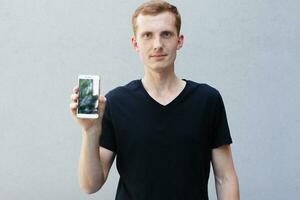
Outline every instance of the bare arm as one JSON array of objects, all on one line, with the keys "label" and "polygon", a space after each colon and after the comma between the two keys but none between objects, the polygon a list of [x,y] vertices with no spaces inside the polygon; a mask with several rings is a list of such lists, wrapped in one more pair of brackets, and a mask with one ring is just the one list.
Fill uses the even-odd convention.
[{"label": "bare arm", "polygon": [[85,192],[90,194],[98,191],[104,184],[106,180],[115,156],[113,152],[105,148],[99,147],[99,140],[101,135],[102,129],[102,121],[103,115],[105,108],[106,103],[106,99],[103,95],[99,97],[99,118],[95,119],[82,119],[77,117],[76,115],[78,104],[78,86],[75,86],[73,90],[71,97],[72,102],[70,103],[71,113],[78,123],[82,128],[82,142],[80,155],[79,162],[79,176],[80,186]]},{"label": "bare arm", "polygon": [[106,181],[112,164],[115,156],[113,152],[109,150],[99,146],[99,137],[96,136],[96,134],[91,134],[83,131],[82,139],[82,143],[80,156],[79,163],[79,172],[80,186],[85,192],[89,194],[97,192],[104,184]]},{"label": "bare arm", "polygon": [[224,145],[219,147],[212,150],[212,162],[215,179],[215,183],[218,200],[238,200],[240,199],[239,188],[238,178],[235,171],[232,156],[230,145]]}]

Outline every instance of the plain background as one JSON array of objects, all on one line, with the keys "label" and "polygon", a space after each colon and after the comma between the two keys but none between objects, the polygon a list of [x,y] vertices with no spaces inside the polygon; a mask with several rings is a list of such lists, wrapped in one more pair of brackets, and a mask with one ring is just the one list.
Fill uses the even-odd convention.
[{"label": "plain background", "polygon": [[[35,200],[70,199],[76,200],[87,199],[114,199],[119,176],[114,163],[107,182],[100,192],[92,195],[86,195],[80,190],[78,180],[78,161],[81,142],[81,130],[69,113],[70,96],[78,74],[98,74],[102,76],[101,89],[102,95],[116,87],[143,76],[143,69],[138,56],[130,45],[131,29],[131,14],[142,1],[64,0],[0,0],[0,125],[0,199],[12,200],[21,199]],[[224,100],[233,141],[232,146],[235,164],[240,184],[241,200],[278,200],[299,198],[300,180],[299,130],[300,126],[300,80],[300,45],[300,5],[298,0],[242,0],[220,1],[215,0],[185,1],[172,1],[180,10],[183,22],[182,31],[186,40],[183,48],[178,53],[176,64],[177,74],[183,78],[209,84],[219,90]],[[212,172],[209,187],[209,195],[212,200],[216,199]]]}]

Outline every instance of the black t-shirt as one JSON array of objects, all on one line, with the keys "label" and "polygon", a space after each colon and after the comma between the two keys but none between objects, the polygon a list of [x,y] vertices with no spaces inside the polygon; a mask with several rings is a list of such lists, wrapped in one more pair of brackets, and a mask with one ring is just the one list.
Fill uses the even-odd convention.
[{"label": "black t-shirt", "polygon": [[210,170],[211,150],[222,145],[232,143],[223,102],[220,93],[212,87],[206,84],[201,84],[186,80],[186,85],[182,92],[170,103],[165,106],[160,104],[151,97],[143,87],[141,80],[134,80],[126,85],[110,91],[107,95],[107,104],[103,120],[103,131],[100,140],[100,145],[116,153],[116,164],[120,177],[117,190],[116,200],[208,200],[207,186]]}]

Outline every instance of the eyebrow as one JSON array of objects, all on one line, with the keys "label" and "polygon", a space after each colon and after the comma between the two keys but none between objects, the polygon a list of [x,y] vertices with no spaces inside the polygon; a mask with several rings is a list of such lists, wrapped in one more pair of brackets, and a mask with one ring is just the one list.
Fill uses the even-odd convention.
[{"label": "eyebrow", "polygon": [[149,33],[153,33],[150,31],[145,31],[140,34],[143,35]]},{"label": "eyebrow", "polygon": [[[168,32],[172,33],[176,33],[174,31],[167,29],[159,32],[161,33]],[[147,33],[153,33],[153,31],[144,31],[140,33],[142,34],[140,35],[143,35]]]}]

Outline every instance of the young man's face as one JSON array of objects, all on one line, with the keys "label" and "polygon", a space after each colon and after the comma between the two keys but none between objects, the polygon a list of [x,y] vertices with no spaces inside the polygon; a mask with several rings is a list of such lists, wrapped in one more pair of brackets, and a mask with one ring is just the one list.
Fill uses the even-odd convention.
[{"label": "young man's face", "polygon": [[176,51],[182,47],[183,43],[183,35],[177,36],[177,30],[175,24],[175,17],[172,13],[168,12],[164,12],[155,16],[147,15],[139,15],[136,20],[137,29],[136,34],[132,39],[132,43],[135,49],[139,54],[144,66],[148,68],[159,72],[174,66],[176,55]]}]

